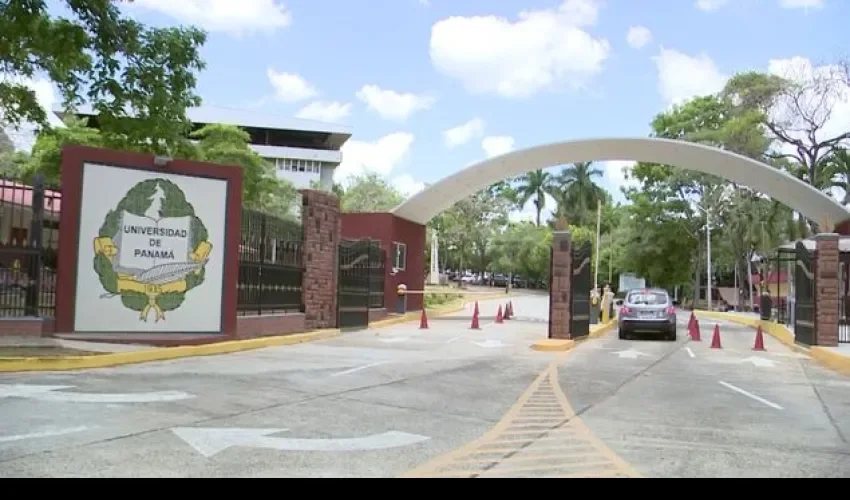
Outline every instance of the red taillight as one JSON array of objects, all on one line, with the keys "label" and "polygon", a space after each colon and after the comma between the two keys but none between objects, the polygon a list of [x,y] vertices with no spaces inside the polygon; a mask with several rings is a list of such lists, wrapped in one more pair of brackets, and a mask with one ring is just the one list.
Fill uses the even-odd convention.
[{"label": "red taillight", "polygon": [[673,315],[677,313],[676,312],[675,307],[671,306],[666,309],[666,313],[669,315]]},{"label": "red taillight", "polygon": [[620,309],[620,314],[623,315],[627,315],[631,313],[631,311],[627,306],[626,308],[625,306]]}]

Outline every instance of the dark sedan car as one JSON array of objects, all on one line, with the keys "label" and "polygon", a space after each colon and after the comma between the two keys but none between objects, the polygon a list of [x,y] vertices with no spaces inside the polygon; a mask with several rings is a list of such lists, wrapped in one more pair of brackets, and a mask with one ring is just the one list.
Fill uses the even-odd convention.
[{"label": "dark sedan car", "polygon": [[620,339],[625,339],[637,334],[656,334],[674,342],[677,338],[676,321],[676,312],[668,293],[662,289],[631,290],[625,298],[619,312],[618,323]]}]

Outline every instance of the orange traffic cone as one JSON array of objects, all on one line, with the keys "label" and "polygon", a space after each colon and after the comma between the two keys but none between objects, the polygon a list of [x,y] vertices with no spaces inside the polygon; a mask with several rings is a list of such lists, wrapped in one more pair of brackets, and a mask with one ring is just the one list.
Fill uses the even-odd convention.
[{"label": "orange traffic cone", "polygon": [[757,329],[753,351],[766,351],[764,344],[763,332],[760,324]]},{"label": "orange traffic cone", "polygon": [[511,319],[513,319],[514,315],[514,309],[513,311],[512,301],[509,301],[508,306]]},{"label": "orange traffic cone", "polygon": [[474,308],[473,315],[477,317],[479,314],[479,305],[477,300],[476,299],[474,306]]},{"label": "orange traffic cone", "polygon": [[502,307],[503,306],[499,305],[497,312],[495,323],[498,324],[502,324],[504,319],[503,316]]},{"label": "orange traffic cone", "polygon": [[719,326],[717,323],[714,330],[712,342],[710,347],[713,349],[722,349]]},{"label": "orange traffic cone", "polygon": [[475,311],[473,315],[471,326],[470,328],[474,330],[480,330],[479,317],[478,311]]},{"label": "orange traffic cone", "polygon": [[694,319],[694,320],[689,328],[689,332],[691,336],[692,341],[697,342],[701,342],[701,334],[698,320]]},{"label": "orange traffic cone", "polygon": [[429,329],[429,327],[427,315],[425,308],[423,307],[420,320],[420,329]]},{"label": "orange traffic cone", "polygon": [[[510,314],[510,309],[509,304],[505,304],[504,308],[504,312],[503,319],[505,320],[509,320],[511,319]],[[501,304],[500,307],[501,309]]]},{"label": "orange traffic cone", "polygon": [[692,331],[695,321],[696,323],[696,318],[694,312],[692,311],[690,316],[688,326],[688,330],[689,332]]}]

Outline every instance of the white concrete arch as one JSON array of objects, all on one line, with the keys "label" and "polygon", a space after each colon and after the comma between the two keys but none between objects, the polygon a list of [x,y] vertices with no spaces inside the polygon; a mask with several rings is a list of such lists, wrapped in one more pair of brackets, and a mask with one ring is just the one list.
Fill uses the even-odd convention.
[{"label": "white concrete arch", "polygon": [[424,224],[455,203],[496,182],[535,170],[578,162],[623,160],[666,164],[714,175],[759,191],[788,206],[814,221],[830,221],[833,226],[850,218],[850,212],[833,198],[785,172],[746,157],[716,148],[684,141],[653,138],[604,138],[559,142],[516,151],[474,164],[429,186],[392,210],[396,216],[417,223]]}]

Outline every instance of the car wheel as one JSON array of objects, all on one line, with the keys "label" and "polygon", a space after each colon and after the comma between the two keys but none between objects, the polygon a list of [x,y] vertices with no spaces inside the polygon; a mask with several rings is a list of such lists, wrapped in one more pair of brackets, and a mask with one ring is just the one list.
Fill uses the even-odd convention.
[{"label": "car wheel", "polygon": [[674,342],[677,340],[677,332],[675,329],[668,333],[668,340]]},{"label": "car wheel", "polygon": [[627,334],[625,331],[621,330],[619,330],[618,335],[620,340],[626,340],[627,338]]}]

